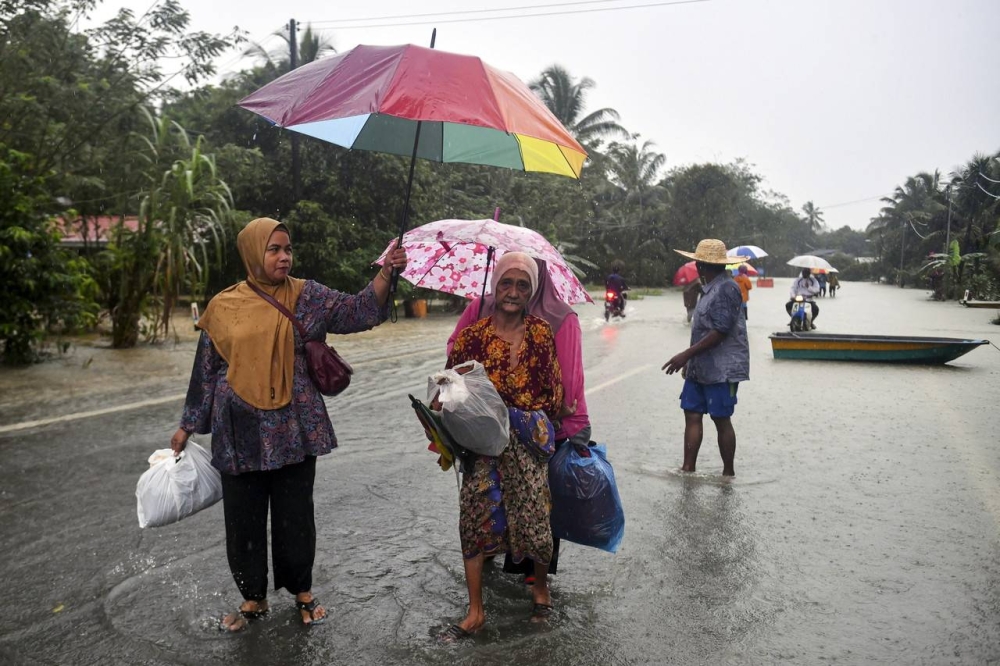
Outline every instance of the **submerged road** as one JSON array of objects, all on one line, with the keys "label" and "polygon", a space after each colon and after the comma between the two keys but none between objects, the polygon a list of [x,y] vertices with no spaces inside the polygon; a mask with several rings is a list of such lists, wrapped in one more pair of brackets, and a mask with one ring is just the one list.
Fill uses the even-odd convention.
[{"label": "submerged road", "polygon": [[[427,375],[441,367],[453,317],[407,320],[334,342],[357,370],[349,392],[328,402],[342,447],[318,462],[316,488],[318,544],[314,591],[331,612],[330,622],[308,631],[300,626],[289,594],[272,594],[272,613],[238,636],[220,635],[216,620],[240,602],[226,565],[221,504],[166,528],[139,530],[135,513],[134,486],[152,450],[165,447],[179,417],[193,343],[176,345],[168,363],[156,351],[128,356],[81,352],[71,362],[0,374],[0,576],[6,585],[0,623],[0,664],[567,664],[971,664],[1000,663],[1000,449],[997,445],[1000,351],[984,346],[944,367],[917,367],[773,360],[767,335],[784,327],[788,281],[777,280],[775,289],[754,289],[750,301],[751,381],[741,388],[734,423],[738,437],[735,481],[725,480],[709,423],[696,475],[681,474],[680,378],[663,376],[659,366],[688,343],[679,292],[630,302],[627,320],[606,324],[598,306],[580,306],[589,402],[595,439],[607,444],[625,506],[628,529],[617,556],[565,543],[552,594],[558,611],[546,626],[529,624],[530,591],[497,567],[486,576],[487,629],[463,645],[439,647],[431,637],[463,615],[466,598],[459,545],[456,476],[438,471],[405,394],[424,395]],[[989,338],[1000,344],[1000,328],[987,323],[993,312],[930,302],[922,291],[848,282],[836,299],[821,300],[820,331]],[[87,373],[112,360],[122,363],[118,381]]]}]

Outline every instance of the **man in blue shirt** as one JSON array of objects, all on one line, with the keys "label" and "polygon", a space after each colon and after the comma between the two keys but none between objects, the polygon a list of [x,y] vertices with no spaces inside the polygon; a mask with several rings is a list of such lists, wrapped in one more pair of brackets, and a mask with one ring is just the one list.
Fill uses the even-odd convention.
[{"label": "man in blue shirt", "polygon": [[618,294],[628,290],[627,284],[624,278],[618,273],[620,267],[616,266],[613,266],[611,274],[607,276],[605,283],[606,289],[616,292]]},{"label": "man in blue shirt", "polygon": [[669,375],[681,370],[685,381],[681,396],[681,407],[685,414],[684,459],[682,471],[694,472],[703,436],[703,415],[708,413],[716,426],[724,476],[735,476],[734,465],[736,437],[731,418],[735,410],[738,383],[749,380],[749,350],[745,319],[742,313],[742,293],[725,266],[735,258],[726,256],[726,247],[720,240],[706,239],[699,242],[695,253],[674,250],[683,256],[694,259],[700,275],[705,284],[702,297],[694,312],[689,348],[672,357],[662,368]]}]

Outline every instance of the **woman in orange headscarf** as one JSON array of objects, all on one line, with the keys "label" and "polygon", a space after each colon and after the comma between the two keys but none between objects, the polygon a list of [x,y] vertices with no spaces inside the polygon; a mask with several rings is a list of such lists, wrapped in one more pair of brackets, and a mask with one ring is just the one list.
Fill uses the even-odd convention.
[{"label": "woman in orange headscarf", "polygon": [[218,294],[211,301],[197,324],[202,330],[180,426],[170,441],[173,451],[180,453],[192,433],[212,433],[212,464],[221,472],[228,558],[232,574],[244,600],[238,610],[222,618],[219,628],[236,632],[267,611],[267,514],[271,512],[272,556],[275,590],[283,587],[293,594],[304,624],[318,624],[327,614],[311,593],[316,537],[313,509],[313,487],[316,458],[338,446],[325,403],[309,376],[302,337],[289,319],[254,290],[254,286],[284,306],[305,327],[307,340],[324,340],[328,333],[348,333],[371,329],[386,319],[391,269],[406,266],[405,250],[396,248],[371,283],[357,295],[344,294],[316,282],[290,277],[292,250],[287,227],[275,220],[263,217],[250,222],[238,235],[237,244],[248,278]]}]

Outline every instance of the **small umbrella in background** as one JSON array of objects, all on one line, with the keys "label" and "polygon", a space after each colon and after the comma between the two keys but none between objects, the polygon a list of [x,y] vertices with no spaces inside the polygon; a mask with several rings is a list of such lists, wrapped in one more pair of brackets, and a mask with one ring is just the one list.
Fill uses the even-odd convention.
[{"label": "small umbrella in background", "polygon": [[814,269],[837,270],[824,259],[813,255],[801,255],[794,257],[785,264],[796,267]]},{"label": "small umbrella in background", "polygon": [[699,275],[697,270],[695,261],[691,261],[682,265],[679,270],[674,274],[673,283],[676,286],[683,286],[699,280]]},{"label": "small umbrella in background", "polygon": [[741,245],[736,247],[732,248],[727,251],[727,256],[733,257],[742,256],[752,259],[759,259],[763,257],[769,256],[768,253],[758,246],[750,245]]},{"label": "small umbrella in background", "polygon": [[750,276],[759,276],[759,271],[754,267],[748,263],[742,263],[740,264],[730,264],[725,267],[729,270],[735,275],[738,273],[740,266],[746,266],[747,270],[747,274]]},{"label": "small umbrella in background", "polygon": [[[509,251],[520,251],[545,261],[550,281],[559,298],[569,304],[594,302],[560,253],[538,232],[528,228],[500,223],[496,219],[458,220],[438,220],[404,232],[402,244],[407,253],[408,263],[401,276],[416,286],[472,298],[486,294],[490,273],[499,257]],[[394,239],[375,263],[381,265],[396,243]]]}]

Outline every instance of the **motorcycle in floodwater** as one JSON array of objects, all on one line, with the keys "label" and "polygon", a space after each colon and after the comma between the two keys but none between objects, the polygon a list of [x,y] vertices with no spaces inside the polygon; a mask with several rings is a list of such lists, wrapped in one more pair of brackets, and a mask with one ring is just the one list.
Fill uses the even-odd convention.
[{"label": "motorcycle in floodwater", "polygon": [[790,312],[791,318],[789,322],[789,327],[792,332],[801,332],[810,331],[816,327],[812,324],[813,311],[811,302],[807,300],[802,296],[798,295],[790,303]]},{"label": "motorcycle in floodwater", "polygon": [[604,315],[607,322],[613,317],[625,318],[625,304],[626,296],[625,292],[618,292],[610,290],[606,290],[605,301],[605,308]]}]

